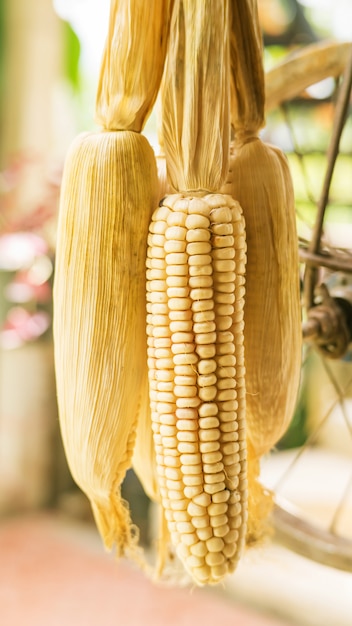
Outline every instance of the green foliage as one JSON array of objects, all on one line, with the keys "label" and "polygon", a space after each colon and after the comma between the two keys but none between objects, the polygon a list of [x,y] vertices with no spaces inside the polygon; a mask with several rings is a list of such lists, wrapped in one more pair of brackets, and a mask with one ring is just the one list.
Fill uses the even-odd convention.
[{"label": "green foliage", "polygon": [[264,48],[264,65],[265,71],[268,71],[277,65],[284,60],[287,55],[287,47],[280,45],[272,45]]},{"label": "green foliage", "polygon": [[288,430],[278,443],[276,447],[280,450],[295,448],[302,446],[305,442],[307,438],[307,430],[306,426],[307,418],[307,413],[306,394],[303,383],[303,388],[301,391],[296,410]]},{"label": "green foliage", "polygon": [[4,4],[5,4],[4,0],[0,0],[0,93],[4,92],[3,91],[4,81],[4,50],[5,28],[5,8]]},{"label": "green foliage", "polygon": [[80,90],[80,75],[79,64],[81,48],[80,41],[77,35],[68,22],[62,21],[64,52],[63,66],[65,75],[75,91]]}]

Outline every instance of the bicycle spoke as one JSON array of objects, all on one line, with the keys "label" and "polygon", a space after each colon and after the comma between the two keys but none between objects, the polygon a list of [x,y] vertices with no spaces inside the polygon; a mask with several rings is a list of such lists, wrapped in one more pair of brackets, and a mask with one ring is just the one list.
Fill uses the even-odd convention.
[{"label": "bicycle spoke", "polygon": [[352,426],[349,420],[345,402],[344,398],[347,394],[350,386],[352,386],[352,378],[350,381],[344,391],[344,393],[341,389],[336,378],[333,374],[330,366],[324,358],[323,361],[323,366],[333,385],[336,392],[338,396],[338,400],[341,407],[341,411],[349,433],[352,440]]},{"label": "bicycle spoke", "polygon": [[[352,377],[343,393],[338,386],[334,377],[333,378],[336,385],[336,389],[338,397],[328,409],[319,423],[313,431],[308,436],[305,442],[301,448],[299,448],[296,454],[275,485],[274,489],[277,493],[282,490],[284,484],[287,480],[298,462],[302,456],[316,441],[324,426],[328,420],[336,406],[341,405],[341,399],[343,402],[343,395],[346,395],[352,385]],[[352,428],[348,420],[346,409],[344,418],[346,419],[350,435],[352,436]],[[322,358],[323,363],[325,366],[325,359]]]},{"label": "bicycle spoke", "polygon": [[338,536],[339,534],[337,531],[338,524],[345,510],[345,505],[348,499],[349,494],[352,489],[352,472],[350,477],[340,499],[340,500],[336,508],[332,519],[329,526],[329,531],[333,534]]}]

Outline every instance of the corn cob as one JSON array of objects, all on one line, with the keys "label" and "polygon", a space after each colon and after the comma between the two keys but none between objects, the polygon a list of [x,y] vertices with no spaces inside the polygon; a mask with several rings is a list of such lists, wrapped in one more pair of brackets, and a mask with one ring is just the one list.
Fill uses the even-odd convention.
[{"label": "corn cob", "polygon": [[[157,95],[164,63],[171,5],[170,0],[155,0],[147,4],[138,0],[112,1],[108,38],[103,58],[97,98],[97,118],[103,127],[101,132],[83,134],[73,143],[66,160],[63,178],[58,229],[57,258],[54,292],[54,329],[57,388],[61,430],[67,458],[74,479],[90,499],[98,528],[107,547],[116,544],[118,554],[134,545],[136,540],[130,524],[129,512],[120,497],[120,486],[132,457],[138,409],[147,374],[145,325],[145,257],[149,219],[156,204],[158,185],[154,154],[146,139],[139,133]],[[145,25],[142,32],[135,32],[139,24]]]},{"label": "corn cob", "polygon": [[231,57],[232,79],[232,122],[235,133],[235,139],[230,160],[230,172],[228,184],[224,186],[223,191],[232,195],[242,206],[246,223],[248,254],[246,281],[245,334],[247,405],[247,428],[255,453],[258,457],[270,450],[284,433],[293,415],[299,383],[301,362],[301,332],[298,253],[293,187],[287,160],[279,149],[265,144],[256,136],[264,121],[264,77],[262,64],[261,43],[258,33],[258,18],[255,0],[238,0],[231,2],[232,16]]},{"label": "corn cob", "polygon": [[148,356],[152,418],[160,492],[172,540],[182,561],[197,583],[216,582],[235,567],[243,541],[244,521],[243,501],[246,493],[246,480],[244,464],[245,448],[245,402],[243,348],[243,304],[245,253],[244,227],[240,206],[227,196],[211,194],[200,196],[170,195],[154,214],[150,229],[147,264]]},{"label": "corn cob", "polygon": [[[172,542],[181,561],[197,584],[216,583],[235,568],[243,547],[246,525],[246,452],[243,329],[244,281],[246,250],[243,218],[240,206],[229,197],[215,193],[227,173],[230,126],[229,120],[228,3],[216,1],[206,5],[201,1],[177,0],[171,25],[170,44],[162,89],[163,115],[163,133],[169,180],[175,189],[193,190],[167,196],[153,215],[149,231],[147,266],[147,321],[149,378],[152,426],[155,448],[159,491]],[[210,106],[215,115],[217,130],[204,122]]]}]

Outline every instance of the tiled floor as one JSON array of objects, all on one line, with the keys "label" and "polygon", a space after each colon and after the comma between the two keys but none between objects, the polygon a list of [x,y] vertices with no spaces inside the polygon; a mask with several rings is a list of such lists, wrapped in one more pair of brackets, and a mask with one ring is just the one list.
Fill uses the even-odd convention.
[{"label": "tiled floor", "polygon": [[9,520],[0,522],[0,626],[192,626],[288,626],[283,623],[258,614],[240,606],[229,598],[224,598],[216,592],[202,589],[168,588],[154,585],[140,572],[135,570],[132,565],[124,561],[118,564],[104,552],[93,530],[88,526],[70,522],[65,518],[47,514]]}]

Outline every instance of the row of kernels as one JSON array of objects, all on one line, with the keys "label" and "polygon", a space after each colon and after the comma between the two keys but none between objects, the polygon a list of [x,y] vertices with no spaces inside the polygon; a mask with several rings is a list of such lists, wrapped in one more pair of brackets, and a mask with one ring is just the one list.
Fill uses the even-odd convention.
[{"label": "row of kernels", "polygon": [[[153,410],[152,415],[152,425],[156,456],[159,486],[162,501],[169,527],[174,533],[177,529],[173,527],[175,522],[170,500],[170,494],[176,495],[175,502],[180,501],[177,495],[182,484],[180,478],[179,459],[173,455],[173,448],[168,449],[168,442],[175,440],[176,429],[175,406],[173,393],[172,358],[167,300],[161,298],[158,292],[166,295],[167,288],[175,288],[175,283],[167,285],[166,261],[164,251],[156,250],[157,245],[164,246],[165,242],[164,233],[167,225],[162,221],[150,224],[152,233],[148,238],[148,244],[153,248],[148,252],[153,255],[153,259],[147,258],[147,308],[149,315],[147,319],[148,349],[149,364],[154,366],[149,372],[151,405]],[[162,338],[170,340],[165,344],[159,344]],[[174,535],[175,540],[179,540],[176,535]]]},{"label": "row of kernels", "polygon": [[[231,266],[227,264],[233,257],[231,252],[227,253],[226,248],[220,247],[224,242],[217,238],[216,241],[220,248],[220,256],[217,249],[213,251],[214,261],[214,300],[224,314],[230,316],[231,322],[224,330],[232,328],[232,339],[236,350],[235,354],[231,354],[231,349],[228,355],[221,356],[222,362],[217,363],[218,388],[219,392],[217,398],[220,404],[219,411],[219,416],[221,420],[220,431],[221,451],[226,469],[226,485],[232,489],[237,489],[239,482],[239,476],[241,472],[241,464],[239,463],[238,444],[233,442],[238,436],[237,412],[238,407],[237,396],[237,384],[238,380],[237,363],[237,345],[239,337],[233,333],[233,319],[236,308],[236,299],[231,297],[231,302],[223,303],[223,295],[233,295],[230,291],[224,290],[224,279],[216,273],[221,269],[231,272],[237,271],[237,264],[233,261]],[[229,506],[227,513],[229,520],[229,527],[233,529],[242,523],[242,506],[240,502],[236,508]],[[230,559],[236,556],[238,536],[238,530],[235,535],[232,529],[231,532],[224,535],[227,544],[225,555]],[[231,234],[229,228],[225,228],[220,231],[225,235],[224,239]],[[231,343],[224,334],[220,339],[225,345]],[[235,291],[237,276],[227,276],[233,280],[233,291]],[[227,407],[228,411],[224,409],[226,405],[232,405]],[[230,307],[224,310],[224,305]]]},{"label": "row of kernels", "polygon": [[[199,366],[200,366],[199,376],[197,381],[199,388],[199,396],[203,402],[209,402],[215,399],[217,391],[216,385],[217,381],[213,364],[209,362],[210,359],[215,356],[215,344],[217,337],[216,333],[218,320],[213,310],[214,306],[214,296],[212,288],[205,288],[199,287],[191,290],[191,297],[199,301],[209,301],[209,308],[208,310],[203,306],[201,311],[198,311],[203,315],[198,315],[198,318],[194,319],[194,330],[196,334],[195,339],[197,346],[196,350],[201,359]],[[212,259],[210,255],[205,255],[202,260],[202,268],[204,272],[206,266],[210,267],[212,273]],[[208,361],[208,366],[208,371],[202,374],[203,370],[201,365],[202,361]],[[197,311],[196,306],[193,306],[194,316],[197,315]],[[200,255],[194,257],[199,263]],[[198,303],[198,309],[201,309]],[[210,312],[211,314],[205,315]]]},{"label": "row of kernels", "polygon": [[[207,553],[194,554],[191,549],[199,544],[204,546],[204,542],[224,536],[229,532],[224,507],[225,500],[213,503],[220,505],[220,509],[215,507],[210,509],[210,513],[194,519],[198,529],[196,533],[185,512],[185,496],[193,499],[205,497],[204,502],[210,507],[209,500],[224,493],[226,499],[229,492],[225,488],[225,473],[220,471],[223,467],[219,453],[220,445],[218,440],[222,432],[219,428],[218,419],[211,415],[204,415],[200,426],[206,430],[197,443],[197,431],[189,422],[195,418],[183,413],[180,417],[179,427],[185,426],[186,430],[177,432],[177,445],[194,446],[179,451],[186,466],[195,468],[196,473],[200,469],[199,454],[210,455],[217,451],[217,455],[204,458],[205,471],[211,468],[209,475],[204,477],[204,491],[201,476],[187,472],[181,481],[177,473],[167,477],[171,507],[174,515],[180,513],[184,518],[177,520],[170,514],[170,529],[173,533],[173,538],[177,541],[181,538],[184,556],[188,558],[190,567],[198,568],[199,580],[216,580],[217,576],[224,574],[225,555],[216,553],[220,546],[226,548],[226,542],[221,544],[217,543],[213,553],[206,545]],[[209,233],[194,233],[185,239],[191,243],[197,243],[197,239],[206,245],[200,248],[195,246],[188,248],[187,253],[195,256],[194,263],[190,264],[191,292],[179,291],[187,286],[185,270],[178,271],[178,276],[173,276],[175,266],[181,266],[185,259],[180,256],[174,256],[169,259],[172,269],[166,276],[171,279],[166,286],[175,290],[168,293],[169,298],[186,298],[190,296],[197,299],[192,306],[193,313],[193,327],[188,326],[170,328],[172,335],[172,344],[191,343],[191,337],[180,334],[195,331],[198,335],[214,333],[215,329],[208,326],[194,326],[206,322],[213,322],[216,316],[230,316],[232,311],[221,307],[233,307],[233,295],[226,284],[232,280],[232,276],[226,277],[218,301],[219,309],[214,311],[213,294],[208,291],[212,286],[212,268],[202,268],[200,256],[209,256]],[[179,376],[176,386],[183,393],[183,387],[193,388],[189,395],[193,398],[195,375],[199,387],[214,387],[218,365],[215,359],[216,351],[210,343],[204,343],[201,336],[196,354],[188,353],[188,347],[180,353],[177,348],[174,357],[181,359],[178,364],[174,363],[175,377]],[[167,254],[182,255],[185,250],[183,246],[171,246],[167,248]],[[222,354],[226,353],[227,348],[226,343],[230,343],[233,338],[223,335],[220,340]],[[172,431],[162,428],[162,434],[170,440],[165,442],[174,445]],[[171,335],[163,328],[156,333],[159,339],[168,339]],[[187,300],[177,307],[175,302],[175,312],[186,312]],[[156,350],[167,350],[168,344],[160,342],[154,348],[154,355]],[[171,390],[167,384],[171,381],[165,380],[165,385],[158,389],[166,394]],[[156,353],[165,359],[164,364],[170,363],[166,352]],[[155,306],[164,304],[162,298],[155,297]],[[220,330],[228,330],[228,320],[224,320]],[[199,224],[199,219],[197,214],[189,225]],[[161,274],[153,274],[153,280],[161,280]],[[174,224],[183,222],[177,218],[169,220]],[[186,407],[176,410],[193,411],[191,407]],[[177,235],[183,238],[185,233],[179,230]],[[157,289],[163,286],[156,283],[152,286]],[[218,422],[208,421],[211,417],[215,418]],[[187,360],[190,354],[194,354],[191,361]],[[167,400],[168,396],[163,395],[162,400]],[[160,261],[167,258],[160,255]],[[182,495],[181,491],[182,481],[184,486]],[[225,393],[224,403],[228,400]],[[195,450],[199,444],[199,453]],[[176,374],[176,367],[181,368]],[[176,282],[179,277],[182,283]],[[234,268],[227,266],[229,271]],[[218,257],[222,260],[228,257]],[[214,518],[212,525],[210,517]],[[160,320],[164,326],[164,320]]]},{"label": "row of kernels", "polygon": [[[237,423],[234,419],[234,411],[238,411],[238,405],[237,400],[229,400],[221,403],[220,409],[225,408],[225,404],[234,406],[227,406],[228,411],[219,410],[219,415],[222,424],[224,418],[226,426],[223,429],[221,423],[221,437],[231,441],[238,439],[238,428]],[[226,544],[224,549],[224,553],[228,559],[233,559],[233,568],[236,557],[239,538],[238,530],[234,530],[234,526],[240,527],[242,523],[242,510],[237,508],[236,510],[232,509],[228,513],[231,519],[231,531],[225,535],[226,539]],[[236,375],[237,380],[236,362],[239,334],[233,332],[236,349],[236,355],[228,355],[225,362],[218,362],[217,374],[218,378],[228,379]],[[226,305],[232,307],[227,310],[219,309],[225,314],[234,316],[235,312],[234,294],[218,290],[214,294],[215,301],[219,303],[219,306]],[[236,477],[237,487],[240,481],[241,469],[234,463],[230,463],[230,459],[227,461],[226,457],[230,457],[235,453],[235,449],[226,447],[224,456],[225,466],[231,466],[230,474],[234,473]],[[217,250],[212,251],[214,258],[225,259],[233,258],[233,253],[225,249],[223,255],[221,248],[219,256]],[[224,496],[230,501],[230,492],[227,490],[219,493],[229,494]],[[238,281],[236,276],[235,281],[235,286],[243,283]],[[228,370],[221,373],[222,368],[232,368]],[[239,312],[242,314],[243,304]],[[236,258],[236,273],[238,268]],[[228,446],[225,441],[222,446]],[[230,425],[231,431],[226,428]],[[233,232],[237,233],[236,228]],[[238,298],[238,289],[236,295]],[[215,493],[213,497],[217,497]]]}]

